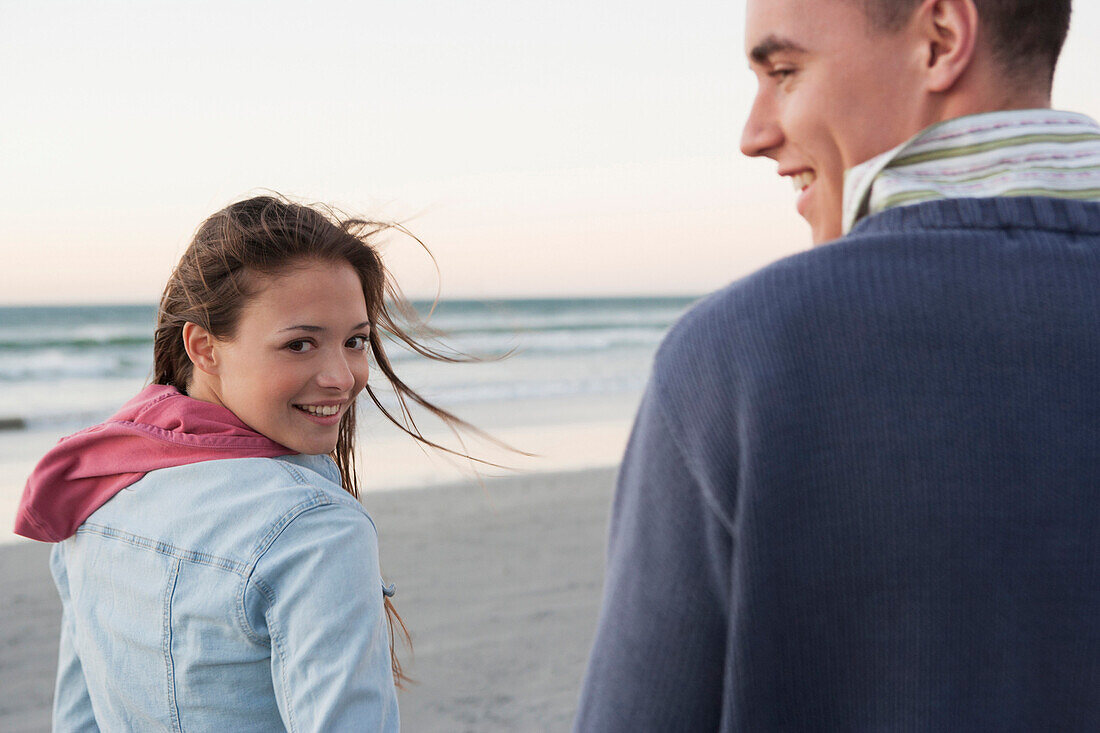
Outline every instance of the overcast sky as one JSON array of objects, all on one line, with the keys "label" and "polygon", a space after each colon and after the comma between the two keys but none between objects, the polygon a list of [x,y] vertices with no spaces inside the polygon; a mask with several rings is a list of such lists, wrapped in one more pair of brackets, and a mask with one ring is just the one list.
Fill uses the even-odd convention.
[{"label": "overcast sky", "polygon": [[[741,158],[737,139],[755,87],[743,57],[742,2],[668,1],[376,0],[132,2],[0,0],[0,52],[4,105],[0,141],[0,252],[4,260],[0,303],[153,302],[199,221],[228,202],[263,188],[332,203],[356,213],[403,221],[428,244],[440,263],[444,297],[702,293],[810,243],[789,183],[776,177],[774,163]],[[1100,2],[1080,0],[1055,89],[1055,106],[1100,116],[1095,49],[1100,38]],[[407,290],[416,296],[434,293],[434,271],[412,242],[394,237],[385,252]]]}]

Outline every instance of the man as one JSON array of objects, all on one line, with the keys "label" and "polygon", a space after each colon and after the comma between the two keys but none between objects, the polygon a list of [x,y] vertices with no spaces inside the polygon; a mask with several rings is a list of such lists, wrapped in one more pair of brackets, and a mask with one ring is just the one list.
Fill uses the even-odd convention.
[{"label": "man", "polygon": [[821,246],[768,266],[702,301],[674,328],[660,349],[619,477],[612,520],[604,603],[575,726],[580,731],[977,730],[1100,730],[1100,204],[1100,128],[1086,117],[1049,110],[1050,80],[1069,22],[1070,0],[747,0],[747,51],[760,87],[742,137],[745,154],[773,158],[798,189],[797,207]]}]

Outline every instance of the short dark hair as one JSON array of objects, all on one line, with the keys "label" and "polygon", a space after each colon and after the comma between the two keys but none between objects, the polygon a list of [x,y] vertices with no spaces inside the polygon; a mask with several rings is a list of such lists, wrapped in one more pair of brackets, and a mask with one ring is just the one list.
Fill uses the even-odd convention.
[{"label": "short dark hair", "polygon": [[[988,30],[994,56],[1010,73],[1045,75],[1048,82],[1052,76],[1068,31],[1071,13],[1071,0],[973,0],[984,25]],[[858,0],[875,30],[901,30],[921,0]]]}]

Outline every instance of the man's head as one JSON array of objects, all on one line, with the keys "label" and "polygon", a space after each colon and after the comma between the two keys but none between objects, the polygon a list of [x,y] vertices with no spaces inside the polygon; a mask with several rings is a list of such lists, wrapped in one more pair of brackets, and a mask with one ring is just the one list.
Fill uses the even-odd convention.
[{"label": "man's head", "polygon": [[1049,106],[1050,81],[1068,26],[1070,0],[747,0],[746,50],[760,86],[741,141],[745,155],[770,157],[778,162],[780,175],[790,176],[799,192],[798,211],[811,225],[815,244],[840,236],[843,171],[901,143],[932,123],[968,114],[1003,109]]}]

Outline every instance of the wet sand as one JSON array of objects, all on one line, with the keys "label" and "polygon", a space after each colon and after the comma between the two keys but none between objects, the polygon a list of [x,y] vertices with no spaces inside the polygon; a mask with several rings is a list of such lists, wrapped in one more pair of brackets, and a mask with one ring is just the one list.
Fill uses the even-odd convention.
[{"label": "wet sand", "polygon": [[[379,527],[383,573],[399,588],[394,601],[413,634],[414,654],[401,653],[416,683],[399,695],[403,729],[417,733],[479,731],[568,731],[598,611],[614,469],[605,468],[566,473],[546,473],[487,480],[484,487],[467,484],[364,494],[364,503]],[[60,609],[47,566],[48,545],[26,542],[0,547],[0,731],[49,731]]]}]

